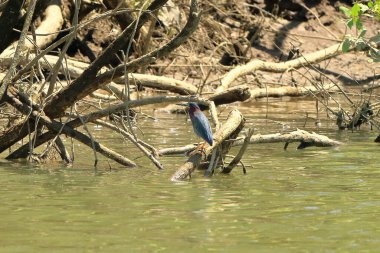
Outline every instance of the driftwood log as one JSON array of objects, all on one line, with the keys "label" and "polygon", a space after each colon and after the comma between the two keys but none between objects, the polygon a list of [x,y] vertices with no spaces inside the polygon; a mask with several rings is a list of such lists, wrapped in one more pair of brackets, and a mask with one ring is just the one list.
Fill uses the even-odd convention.
[{"label": "driftwood log", "polygon": [[245,121],[243,115],[237,110],[233,110],[229,115],[226,121],[220,129],[214,134],[213,141],[213,145],[205,148],[204,152],[197,152],[189,157],[187,161],[180,167],[172,177],[172,181],[184,180],[191,176],[191,174],[201,163],[203,158],[208,158],[214,150],[220,148],[220,145],[225,145],[222,148],[222,154],[228,152],[230,145],[229,143],[224,141],[230,138],[235,138],[242,129]]},{"label": "driftwood log", "polygon": [[289,61],[276,63],[272,62],[267,62],[260,60],[256,59],[244,65],[239,66],[231,70],[222,78],[221,83],[217,89],[217,92],[220,92],[228,88],[237,78],[259,70],[273,72],[284,72],[292,68],[298,68],[319,62],[330,58],[342,53],[342,43],[338,43],[329,47],[300,57]]},{"label": "driftwood log", "polygon": [[[251,136],[249,143],[252,144],[275,143],[291,143],[296,142],[309,144],[307,147],[313,146],[320,147],[329,147],[338,146],[342,144],[342,143],[331,139],[323,135],[315,133],[310,133],[306,131],[297,129],[299,130],[286,133],[266,134],[255,134]],[[185,146],[179,147],[170,148],[166,148],[158,150],[158,154],[162,156],[169,155],[183,154],[194,150],[197,144],[190,144]],[[243,144],[244,140],[243,137],[233,141],[233,146],[238,146]],[[303,146],[299,146],[300,149],[307,148]]]}]

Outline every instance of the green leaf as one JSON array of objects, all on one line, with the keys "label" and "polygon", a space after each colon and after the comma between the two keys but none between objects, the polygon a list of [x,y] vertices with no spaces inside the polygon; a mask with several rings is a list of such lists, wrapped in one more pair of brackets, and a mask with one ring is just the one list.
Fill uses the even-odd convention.
[{"label": "green leaf", "polygon": [[367,31],[365,28],[364,28],[359,35],[359,39],[360,38],[364,37]]},{"label": "green leaf", "polygon": [[350,48],[351,44],[351,40],[348,38],[346,38],[343,43],[342,47],[342,51],[344,52],[348,52]]},{"label": "green leaf", "polygon": [[351,30],[354,24],[354,22],[352,18],[348,20],[347,25]]},{"label": "green leaf", "polygon": [[370,0],[370,2],[367,3],[369,4],[367,4],[369,8],[373,9],[371,8],[373,8],[373,4]]},{"label": "green leaf", "polygon": [[358,3],[355,3],[351,10],[351,16],[354,17],[358,17],[360,13],[360,7]]},{"label": "green leaf", "polygon": [[352,16],[351,15],[351,11],[347,8],[343,6],[339,6],[339,10],[343,13],[348,17]]},{"label": "green leaf", "polygon": [[362,30],[363,29],[363,25],[360,20],[361,19],[357,19],[356,22],[356,26],[358,30]]}]

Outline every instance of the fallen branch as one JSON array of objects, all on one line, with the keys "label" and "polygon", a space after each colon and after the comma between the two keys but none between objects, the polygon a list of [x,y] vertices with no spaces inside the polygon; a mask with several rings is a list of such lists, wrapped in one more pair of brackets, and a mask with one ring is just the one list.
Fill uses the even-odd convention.
[{"label": "fallen branch", "polygon": [[227,104],[235,102],[240,101],[240,102],[245,101],[251,97],[252,97],[251,92],[248,86],[247,85],[243,85],[239,86],[235,86],[214,94],[207,98],[215,103],[215,105]]},{"label": "fallen branch", "polygon": [[[251,144],[276,143],[282,142],[287,143],[299,142],[302,143],[309,143],[309,146],[324,147],[330,147],[342,145],[342,143],[338,141],[333,140],[325,136],[314,133],[310,133],[306,131],[302,130],[298,130],[287,133],[283,133],[267,134],[264,135],[260,134],[252,135],[249,142]],[[183,154],[192,151],[198,144],[190,144],[182,147],[178,147],[166,148],[158,150],[158,154],[161,156]],[[233,146],[238,146],[243,145],[244,139],[240,138],[232,143]],[[302,146],[301,146],[301,148],[307,148]]]},{"label": "fallen branch", "polygon": [[[90,113],[81,117],[85,123],[108,116],[114,113],[125,110],[127,107],[130,108],[161,103],[195,102],[202,104],[206,104],[209,102],[207,100],[201,99],[195,97],[187,96],[161,96],[157,97],[154,97],[137,100],[133,100],[129,102],[124,103],[120,103],[98,111]],[[1,152],[7,149],[7,147],[11,146],[15,143],[20,140],[20,135],[18,131],[22,130],[25,135],[29,134],[28,133],[28,129],[26,125],[22,121],[14,127],[8,129],[4,134],[0,135],[0,150]],[[25,144],[6,157],[6,159],[14,159],[23,158],[27,157],[29,149],[29,144]],[[36,148],[37,147],[48,141],[56,136],[56,131],[49,131],[37,137],[37,138],[34,144]],[[74,128],[78,127],[83,123],[77,118],[65,124],[67,127]]]},{"label": "fallen branch", "polygon": [[[341,142],[337,141],[331,139],[326,136],[315,133],[314,132],[310,133],[304,130],[298,130],[287,133],[281,133],[262,135],[261,134],[253,135],[250,140],[250,144],[265,143],[276,143],[280,142],[291,143],[295,142],[306,143],[308,144],[307,148],[311,146],[322,147],[327,147],[338,146],[342,144]],[[239,140],[234,142],[234,146],[243,144],[243,140]],[[298,148],[300,149],[307,147],[300,147]]]},{"label": "fallen branch", "polygon": [[[197,27],[200,19],[200,14],[198,8],[198,4],[196,0],[192,0],[188,21],[180,33],[169,42],[160,48],[148,54],[124,64],[121,65],[102,74],[96,75],[101,68],[108,64],[109,54],[112,53],[116,53],[129,39],[130,32],[128,28],[134,25],[132,24],[110,45],[105,50],[91,65],[81,76],[74,80],[72,84],[58,93],[45,108],[45,113],[52,118],[58,117],[64,113],[65,109],[72,105],[72,104],[96,90],[115,78],[122,76],[126,72],[132,72],[141,67],[151,63],[162,57],[167,55],[187,40]],[[156,9],[167,1],[161,1],[155,0],[149,8]],[[139,28],[148,18],[148,14],[143,13],[139,20]]]},{"label": "fallen branch", "polygon": [[133,135],[122,129],[110,123],[100,120],[94,120],[93,122],[118,132],[124,136],[137,146],[144,155],[149,158],[156,167],[161,170],[164,169],[162,164],[159,161],[154,155],[154,154],[149,152],[141,143],[140,145],[140,140],[136,139],[134,139]]},{"label": "fallen branch", "polygon": [[237,78],[259,70],[263,71],[276,72],[284,72],[291,68],[299,68],[303,66],[308,65],[322,61],[335,56],[342,53],[342,45],[343,44],[339,43],[324,49],[302,56],[296,59],[284,62],[274,63],[276,62],[265,62],[261,60],[254,60],[244,65],[239,66],[231,70],[222,78],[220,86],[215,91],[220,92],[227,89]]},{"label": "fallen branch", "polygon": [[[125,43],[129,39],[128,34],[130,32],[129,27],[124,31],[119,39],[118,39],[105,50],[102,55],[98,57],[82,75],[73,81],[71,85],[58,93],[45,108],[45,113],[52,118],[58,117],[64,114],[65,109],[73,104],[73,103],[86,96],[105,85],[114,78],[122,76],[126,70],[130,72],[136,69],[153,62],[158,58],[166,56],[187,40],[190,35],[194,32],[198,25],[200,18],[200,13],[198,8],[198,4],[196,0],[192,0],[188,21],[180,33],[165,45],[158,49],[142,57],[125,64],[123,64],[107,72],[94,77],[100,69],[108,63],[107,53],[116,53]],[[152,10],[156,9],[163,5],[166,1],[160,1],[156,0],[149,6]],[[140,18],[141,25],[147,20],[149,14],[145,15],[145,12]],[[8,141],[8,145],[0,145],[2,147],[8,148],[10,144],[15,143],[15,139],[13,139]],[[28,134],[26,133],[19,134],[18,139],[23,138]],[[15,126],[16,129],[22,128],[19,126]],[[11,130],[12,136],[16,136]]]},{"label": "fallen branch", "polygon": [[[163,76],[159,76],[144,74],[130,73],[127,78],[133,82],[130,83],[144,87],[160,90],[165,90],[180,94],[181,95],[194,95],[197,93],[197,89],[195,86],[183,81],[168,77]],[[64,66],[60,64],[60,72],[69,74],[71,78],[76,78],[80,76],[90,65],[90,64],[78,61],[71,59],[66,59]],[[59,60],[58,56],[51,55],[47,55],[43,58],[38,60],[38,64],[45,70],[50,70],[51,66],[55,66]],[[8,67],[11,63],[13,58],[12,55],[7,56],[3,55],[0,58],[0,66],[4,67]],[[27,64],[36,54],[30,54],[28,58],[24,57],[22,58],[20,63]],[[114,79],[115,84],[124,84],[125,78],[122,76]],[[108,70],[104,67],[101,72],[105,73]]]},{"label": "fallen branch", "polygon": [[226,174],[230,173],[235,166],[240,162],[249,144],[251,136],[253,135],[254,130],[252,127],[248,132],[246,137],[244,138],[242,147],[240,149],[238,153],[232,160],[228,165],[229,166],[223,167],[223,168],[221,172]]},{"label": "fallen branch", "polygon": [[[285,87],[271,88],[272,87],[265,88],[261,88],[251,89],[250,92],[251,95],[250,100],[261,98],[272,97],[294,96],[300,96],[309,95],[310,93],[315,94],[320,93],[322,89],[319,89],[313,86],[305,87],[299,87],[283,86]],[[327,86],[327,87],[323,89],[328,92],[330,91],[334,91],[340,90],[334,85]]]},{"label": "fallen branch", "polygon": [[62,123],[52,120],[47,117],[42,115],[37,111],[34,110],[29,106],[23,103],[14,96],[8,92],[4,96],[6,101],[14,107],[23,114],[28,115],[33,118],[38,118],[38,122],[46,126],[50,130],[56,133],[63,133],[77,140],[90,147],[90,148],[94,147],[96,151],[113,160],[123,165],[130,167],[135,167],[136,165],[134,162],[128,159],[114,151],[93,140],[80,132],[73,129]]},{"label": "fallen branch", "polygon": [[[213,141],[213,145],[208,147],[204,151],[204,157],[208,157],[213,151],[215,149],[220,145],[228,138],[236,132],[239,132],[244,124],[244,119],[241,113],[237,110],[233,110],[229,115],[225,123],[214,135]],[[184,180],[191,175],[191,173],[200,165],[203,156],[203,152],[201,153],[197,153],[189,157],[189,158],[176,172],[171,179],[173,181]]]},{"label": "fallen branch", "polygon": [[194,86],[186,82],[162,76],[158,76],[142,74],[130,74],[129,77],[132,82],[131,83],[136,85],[140,85],[144,87],[152,88],[160,90],[165,90],[180,94],[181,95],[195,95],[197,92],[197,88]]}]

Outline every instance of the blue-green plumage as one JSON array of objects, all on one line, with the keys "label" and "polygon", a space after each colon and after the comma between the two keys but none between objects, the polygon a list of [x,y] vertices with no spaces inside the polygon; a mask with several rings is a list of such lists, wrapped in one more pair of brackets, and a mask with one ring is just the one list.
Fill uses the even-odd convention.
[{"label": "blue-green plumage", "polygon": [[194,102],[190,102],[189,104],[190,110],[189,108],[189,113],[190,117],[193,127],[195,133],[204,140],[211,146],[212,146],[213,142],[212,131],[209,122],[207,118],[200,109],[198,105]]}]

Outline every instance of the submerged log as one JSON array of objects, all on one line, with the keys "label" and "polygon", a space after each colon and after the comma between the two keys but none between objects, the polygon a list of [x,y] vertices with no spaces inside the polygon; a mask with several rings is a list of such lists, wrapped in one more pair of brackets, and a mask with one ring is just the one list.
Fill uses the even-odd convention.
[{"label": "submerged log", "polygon": [[[236,136],[240,132],[244,125],[245,120],[241,113],[237,110],[233,110],[229,115],[224,125],[214,134],[213,141],[214,141],[212,146],[208,146],[204,151],[200,153],[198,152],[190,156],[186,162],[178,169],[172,177],[171,180],[174,181],[184,180],[191,176],[191,173],[201,164],[202,158],[206,158],[210,156],[210,154],[222,144],[225,145],[230,146],[230,143],[223,144],[224,141],[232,136]],[[222,147],[223,153],[228,150],[229,147]]]}]

